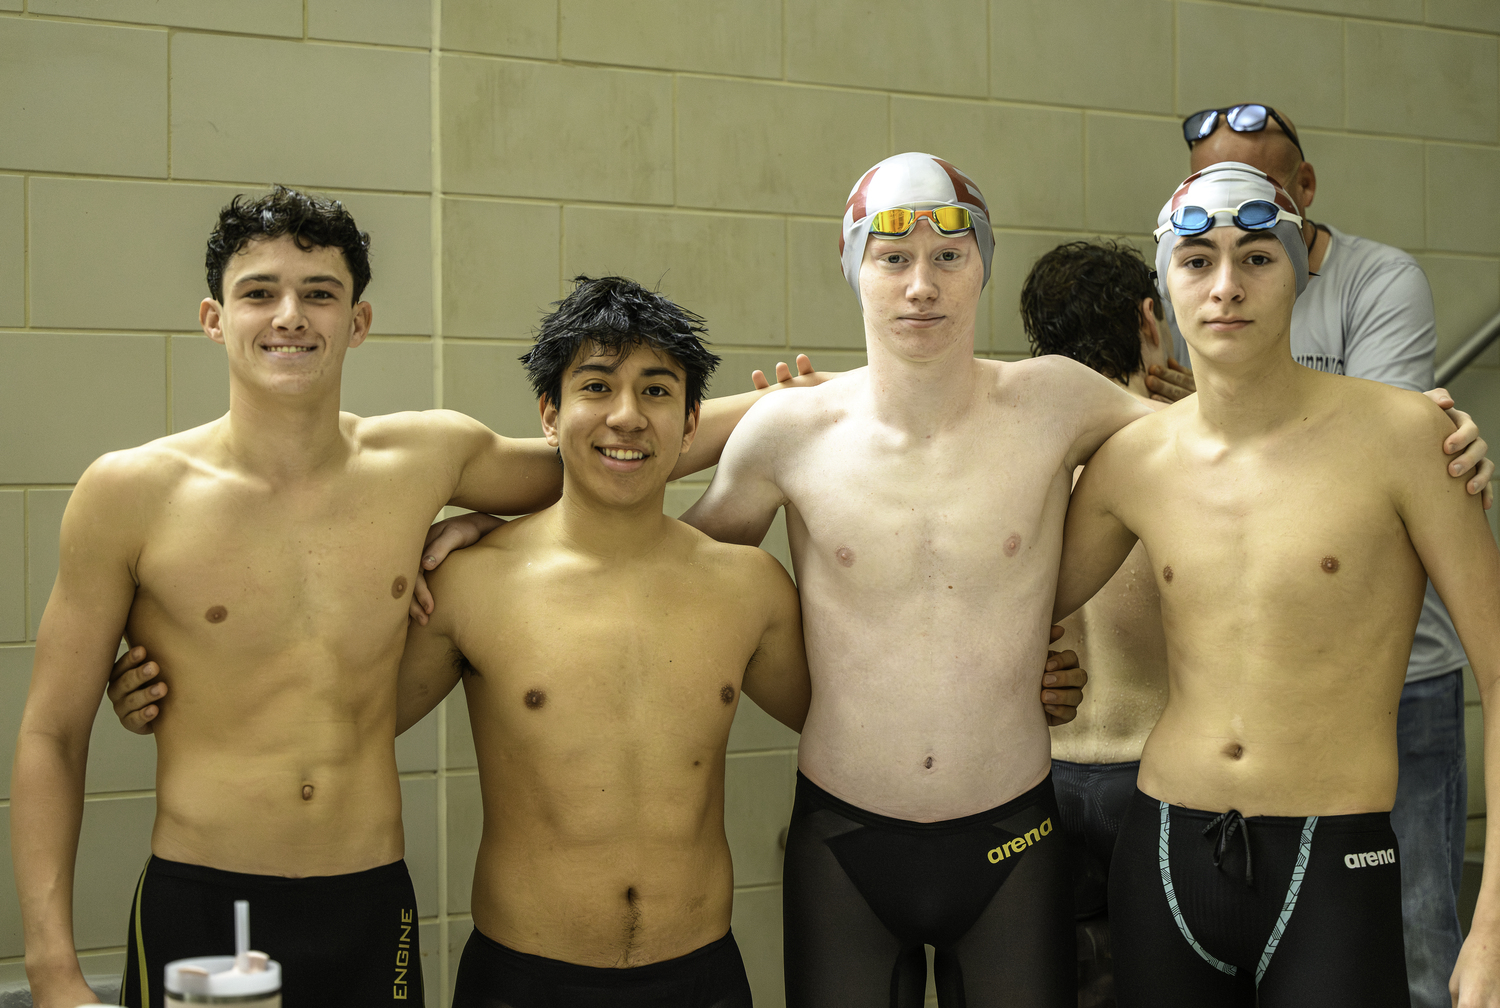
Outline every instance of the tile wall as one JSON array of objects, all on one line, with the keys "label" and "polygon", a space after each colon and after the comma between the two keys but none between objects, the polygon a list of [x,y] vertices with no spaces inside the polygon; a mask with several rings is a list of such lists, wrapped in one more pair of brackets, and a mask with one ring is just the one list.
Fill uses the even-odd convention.
[{"label": "tile wall", "polygon": [[[972,173],[990,198],[999,247],[977,341],[982,354],[1010,358],[1026,354],[1014,304],[1031,260],[1060,241],[1103,234],[1145,242],[1157,208],[1187,167],[1176,120],[1197,108],[1254,99],[1294,114],[1321,182],[1313,216],[1418,254],[1436,292],[1441,359],[1500,306],[1500,5],[1491,0],[909,0],[902,5],[826,0],[0,0],[0,765],[3,783],[28,679],[32,640],[56,570],[58,522],[72,484],[93,457],[217,417],[227,404],[223,350],[197,332],[203,242],[221,203],[276,181],[338,195],[374,237],[374,337],[348,359],[344,408],[363,413],[442,406],[466,411],[507,434],[533,434],[537,416],[516,360],[539,313],[577,272],[625,272],[706,315],[725,362],[716,393],[749,388],[748,372],[805,349],[827,370],[858,366],[864,354],[858,313],[836,265],[837,223],[849,185],[875,160],[908,148],[937,152]],[[468,886],[480,815],[466,715],[458,696],[399,741],[410,854],[420,897],[429,1003],[443,1005],[468,928]],[[104,710],[93,740],[79,878],[77,940],[92,973],[117,970],[130,887],[146,854],[153,807],[153,743],[124,733]],[[731,740],[728,823],[737,866],[735,924],[762,1006],[779,1005],[779,836],[789,808],[796,740],[747,703]],[[1500,351],[1490,351],[1453,389],[1500,442]],[[23,947],[9,875],[0,879],[0,980],[20,976]],[[672,487],[668,508],[678,514],[702,491],[702,479]],[[767,546],[787,563],[783,532]]]}]

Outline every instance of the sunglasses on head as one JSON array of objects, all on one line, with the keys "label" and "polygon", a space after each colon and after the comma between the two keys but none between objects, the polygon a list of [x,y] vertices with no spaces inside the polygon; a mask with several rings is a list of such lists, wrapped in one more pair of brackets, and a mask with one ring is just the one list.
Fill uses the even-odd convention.
[{"label": "sunglasses on head", "polygon": [[870,233],[876,236],[890,238],[903,237],[911,233],[920,218],[926,217],[940,234],[947,236],[956,236],[973,228],[971,214],[966,208],[954,206],[939,206],[930,209],[892,208],[876,212],[870,219]]},{"label": "sunglasses on head", "polygon": [[1233,223],[1243,231],[1261,231],[1273,229],[1281,220],[1292,220],[1300,227],[1304,221],[1301,217],[1283,209],[1271,201],[1257,199],[1243,202],[1237,207],[1227,207],[1211,210],[1196,206],[1181,206],[1173,211],[1167,223],[1160,226],[1153,233],[1157,242],[1169,230],[1180,236],[1193,236],[1202,234],[1213,228],[1218,213],[1231,212]]},{"label": "sunglasses on head", "polygon": [[1268,119],[1275,121],[1302,155],[1300,142],[1294,130],[1271,107],[1260,104],[1242,104],[1226,108],[1202,110],[1187,117],[1183,122],[1183,134],[1190,148],[1197,141],[1205,139],[1213,133],[1221,119],[1235,132],[1258,132],[1264,130]]}]

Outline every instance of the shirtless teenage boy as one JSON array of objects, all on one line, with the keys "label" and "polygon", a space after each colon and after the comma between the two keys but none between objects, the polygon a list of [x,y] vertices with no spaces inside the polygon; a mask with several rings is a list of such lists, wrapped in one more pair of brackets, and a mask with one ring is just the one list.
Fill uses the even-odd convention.
[{"label": "shirtless teenage boy", "polygon": [[[145,644],[164,669],[172,697],[157,717],[157,820],[131,923],[126,1004],[160,1004],[163,963],[232,947],[230,900],[251,899],[257,945],[284,964],[287,1004],[372,1005],[400,997],[421,1003],[420,976],[398,990],[391,983],[403,916],[416,911],[405,869],[394,751],[397,669],[417,564],[431,517],[446,503],[506,513],[523,513],[555,501],[562,475],[545,442],[502,439],[466,416],[442,410],[362,419],[339,411],[341,361],[368,334],[372,308],[358,299],[369,278],[367,240],[341,206],[279,189],[256,201],[237,200],[223,212],[208,249],[210,297],[200,306],[204,331],[227,346],[232,408],[221,420],[97,460],[81,478],[63,521],[59,577],[43,619],[13,773],[13,848],[32,994],[43,1008],[92,1002],[72,946],[72,884],[89,732],[123,630],[136,647],[123,661],[139,660]],[[713,463],[713,450],[754,394],[722,406],[698,457],[679,462],[679,474]]]},{"label": "shirtless teenage boy", "polygon": [[[1157,270],[1194,357],[1198,394],[1114,436],[1086,467],[1070,506],[1056,613],[1070,612],[1107,580],[1138,539],[1145,546],[1162,600],[1171,697],[1143,752],[1137,792],[1118,839],[1109,890],[1121,1006],[1230,1005],[1407,1005],[1402,943],[1398,847],[1388,821],[1397,781],[1396,710],[1427,576],[1446,599],[1486,699],[1500,674],[1500,559],[1478,503],[1444,473],[1431,445],[1450,432],[1447,418],[1416,394],[1302,367],[1291,358],[1289,333],[1293,304],[1309,275],[1296,205],[1280,186],[1249,165],[1228,162],[1191,175],[1161,211]],[[1496,879],[1487,876],[1450,988],[1462,1006],[1500,1004]],[[1500,732],[1492,718],[1486,748],[1493,775],[1500,770]]]},{"label": "shirtless teenage boy", "polygon": [[729,927],[733,874],[723,822],[725,750],[741,690],[794,731],[801,729],[810,694],[796,588],[778,562],[758,549],[722,544],[662,513],[666,481],[694,435],[704,383],[718,361],[700,342],[701,319],[624,278],[584,279],[543,323],[535,346],[524,359],[538,393],[547,442],[560,450],[564,474],[563,498],[546,510],[512,522],[447,560],[430,578],[436,608],[426,625],[412,624],[401,672],[401,729],[421,718],[463,675],[479,764],[485,816],[471,899],[475,926],[459,965],[454,1008],[547,1008],[559,1004],[749,1008],[751,992]]},{"label": "shirtless teenage boy", "polygon": [[1035,665],[1043,659],[1071,473],[1117,428],[1150,410],[1076,361],[1053,357],[1006,364],[973,358],[975,315],[993,247],[983,197],[964,173],[927,154],[907,153],[883,161],[858,181],[845,211],[844,269],[863,306],[870,367],[752,409],[727,447],[711,487],[684,519],[723,541],[758,544],[783,504],[802,602],[814,696],[800,747],[798,793],[785,858],[784,905],[788,1005],[921,1005],[925,971],[924,942],[936,946],[939,997],[948,1005],[1070,1005],[1075,997],[1069,882],[1051,790],[1047,720],[1032,702]]}]

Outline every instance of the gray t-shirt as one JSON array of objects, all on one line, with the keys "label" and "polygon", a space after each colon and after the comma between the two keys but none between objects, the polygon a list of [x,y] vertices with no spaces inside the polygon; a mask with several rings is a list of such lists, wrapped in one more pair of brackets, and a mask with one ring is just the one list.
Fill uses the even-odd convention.
[{"label": "gray t-shirt", "polygon": [[[1368,379],[1419,392],[1433,388],[1436,341],[1434,312],[1430,286],[1415,259],[1404,251],[1324,226],[1332,237],[1318,276],[1313,277],[1295,305],[1291,325],[1291,351],[1298,363],[1325,372]],[[1407,683],[1429,678],[1463,667],[1467,660],[1449,615],[1429,580],[1407,670]],[[1178,360],[1189,361],[1188,347],[1179,333],[1173,340]]]}]

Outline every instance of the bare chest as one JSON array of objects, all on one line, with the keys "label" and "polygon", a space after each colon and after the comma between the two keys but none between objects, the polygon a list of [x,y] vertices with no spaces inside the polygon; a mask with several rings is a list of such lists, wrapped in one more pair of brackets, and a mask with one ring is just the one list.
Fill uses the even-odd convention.
[{"label": "bare chest", "polygon": [[901,588],[937,587],[942,592],[988,587],[1032,566],[1055,566],[1068,489],[1063,467],[1067,445],[1030,425],[1006,422],[1003,415],[994,423],[947,434],[940,440],[892,446],[852,422],[830,432],[802,454],[782,486],[790,498],[790,528],[800,574],[824,572],[843,581]]},{"label": "bare chest", "polygon": [[[758,646],[763,627],[735,596],[711,580],[700,581],[685,572],[684,580],[539,576],[521,572],[510,576],[493,598],[464,604],[473,615],[463,620],[455,642],[478,674],[466,685],[472,702],[477,696],[512,733],[539,733],[554,742],[560,726],[572,737],[597,739],[612,736],[698,745],[727,733],[739,696],[743,675]],[[505,612],[503,621],[483,614]]]},{"label": "bare chest", "polygon": [[1287,621],[1301,618],[1359,620],[1372,613],[1387,615],[1386,605],[1409,593],[1422,568],[1391,498],[1374,474],[1338,464],[1336,458],[1318,457],[1290,465],[1285,458],[1248,461],[1221,469],[1208,477],[1169,479],[1159,499],[1172,501],[1171,507],[1135,506],[1129,520],[1146,545],[1165,614],[1215,612],[1230,620],[1275,608]]},{"label": "bare chest", "polygon": [[399,486],[385,479],[354,476],[302,491],[277,493],[223,480],[187,480],[164,501],[137,564],[138,593],[131,617],[132,633],[144,637],[165,634],[182,643],[234,650],[242,654],[268,654],[308,646],[356,653],[401,631],[417,572],[425,530],[438,504],[435,490]]}]

